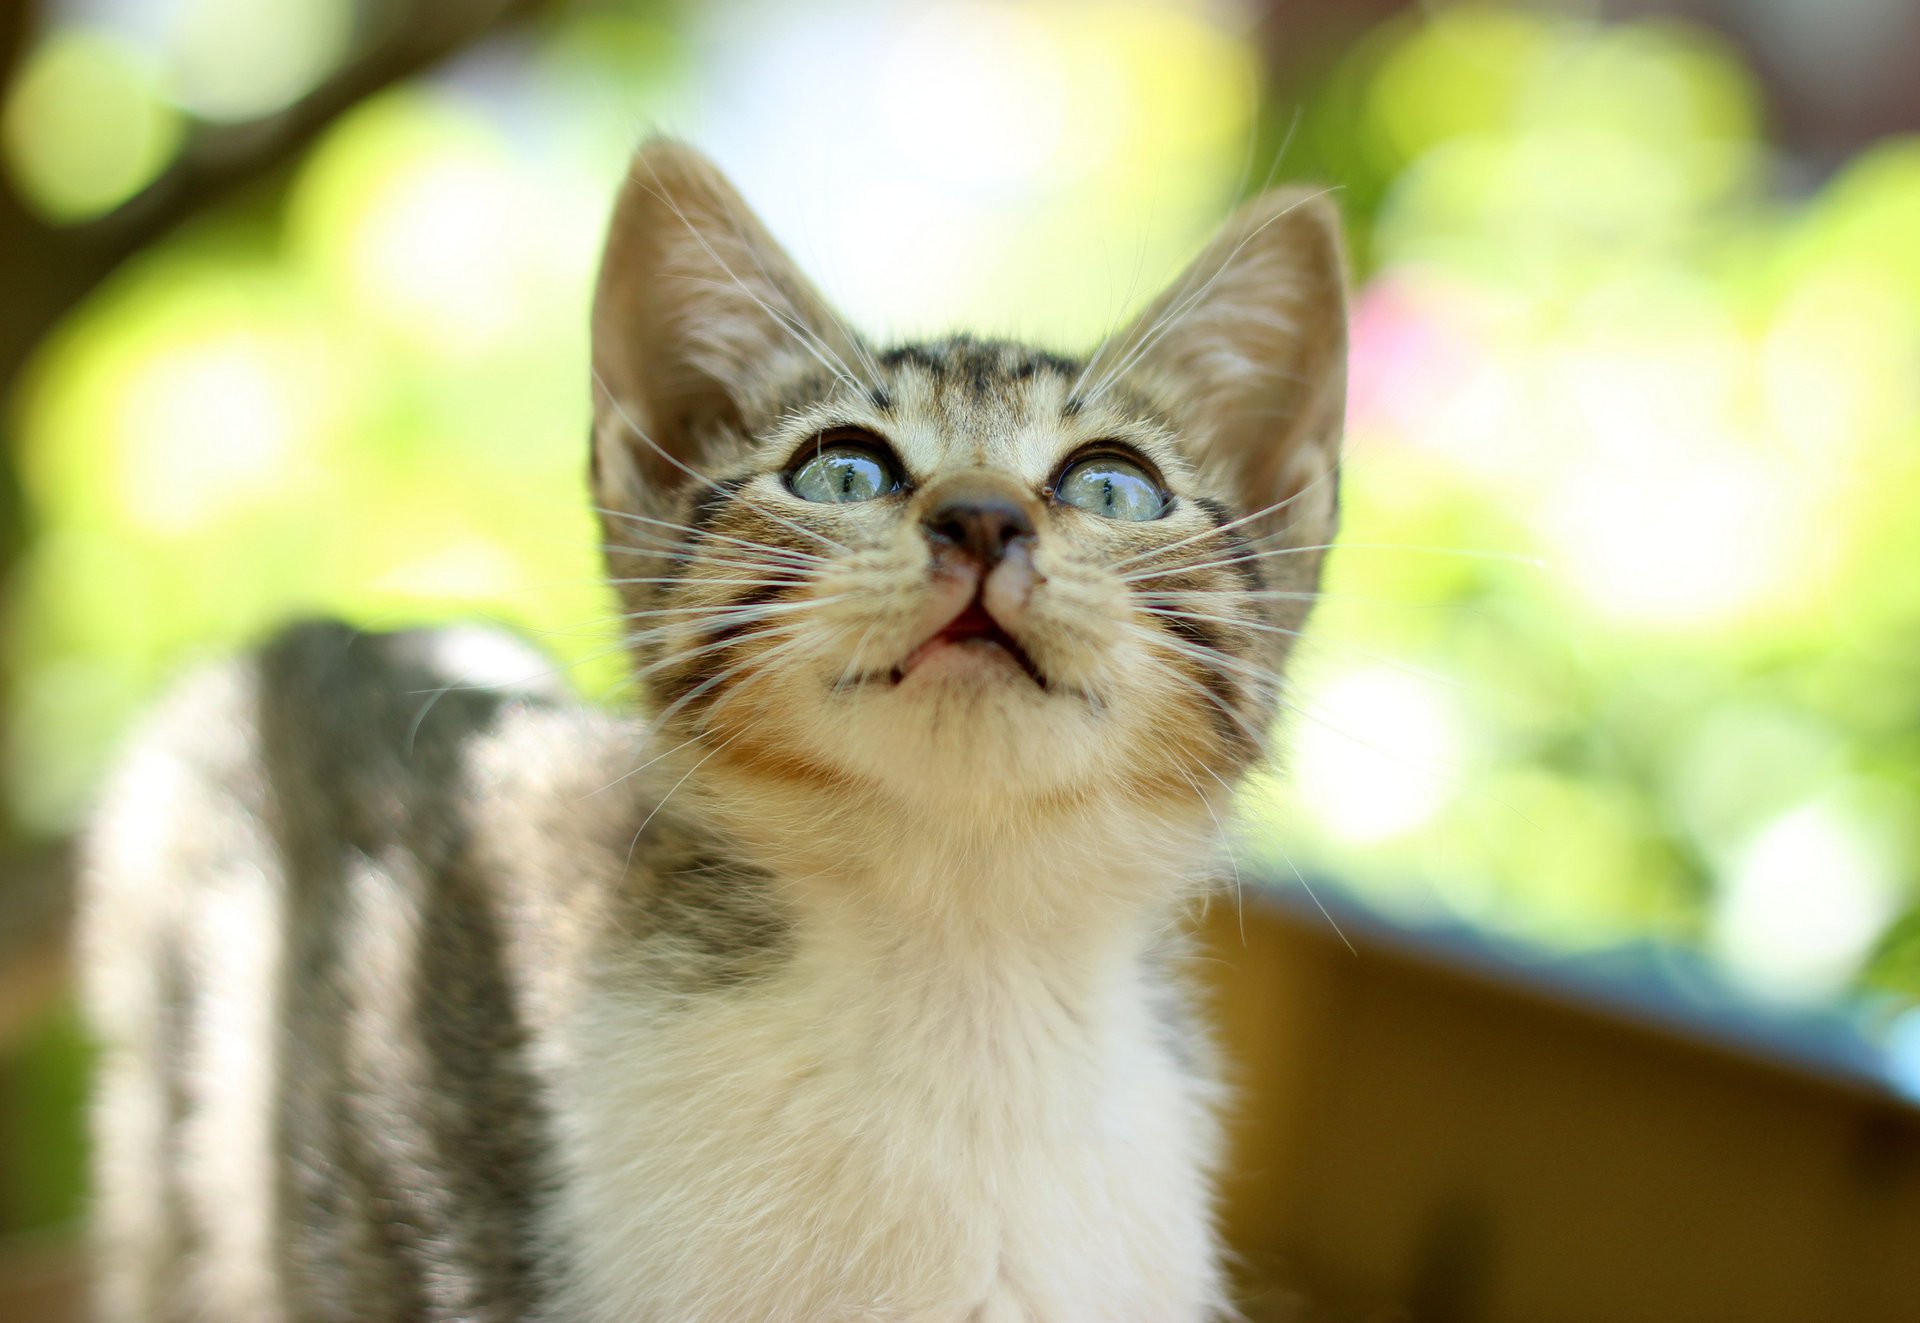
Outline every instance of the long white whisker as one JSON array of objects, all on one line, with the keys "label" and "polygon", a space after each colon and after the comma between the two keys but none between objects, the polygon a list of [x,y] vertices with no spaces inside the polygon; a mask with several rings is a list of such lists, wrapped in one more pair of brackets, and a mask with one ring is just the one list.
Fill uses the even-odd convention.
[{"label": "long white whisker", "polygon": [[[775,308],[753,293],[731,270],[712,248],[701,241],[736,286],[744,292],[770,317],[785,330],[832,376],[843,385],[860,393],[863,389],[862,384],[832,345],[793,314]],[[679,276],[675,278],[694,284],[701,284],[724,288],[725,282],[697,276]],[[755,264],[764,268],[756,257]]]},{"label": "long white whisker", "polygon": [[[672,545],[683,545],[691,538],[703,538],[751,549],[757,553],[819,565],[830,564],[830,558],[795,548],[779,547],[771,544],[661,519],[626,512],[604,511],[609,516],[686,535],[673,540]],[[644,529],[642,535],[659,536]],[[743,500],[743,504],[752,504]]]},{"label": "long white whisker", "polygon": [[[673,456],[649,436],[630,415],[596,368],[592,370],[593,382],[630,432],[678,470],[716,490],[725,491],[719,483]],[[735,493],[727,493],[730,497],[759,512],[790,530],[820,542],[839,553],[848,554],[850,550],[830,537],[795,523]]]},{"label": "long white whisker", "polygon": [[1275,839],[1270,842],[1280,853],[1283,859],[1313,903],[1352,955],[1357,956],[1357,950],[1352,942],[1347,937],[1284,847]]},{"label": "long white whisker", "polygon": [[848,592],[794,600],[759,603],[713,604],[652,608],[618,614],[616,618],[623,620],[640,620],[667,617],[705,617],[729,620],[752,619],[787,614],[814,608],[848,597]]},{"label": "long white whisker", "polygon": [[1129,371],[1182,320],[1193,312],[1217,282],[1223,278],[1243,250],[1266,229],[1302,206],[1334,190],[1324,189],[1303,197],[1269,217],[1235,245],[1206,281],[1189,295],[1184,296],[1112,369],[1104,373],[1083,398],[1090,402],[1098,398]]},{"label": "long white whisker", "polygon": [[1257,662],[1195,644],[1174,635],[1133,625],[1146,642],[1190,659],[1212,670],[1234,675],[1257,687],[1270,688],[1277,693],[1286,690],[1286,680],[1280,674]]},{"label": "long white whisker", "polygon": [[647,827],[681,786],[708,761],[744,732],[736,732],[706,753],[672,786],[642,821],[634,834],[623,868],[623,873],[631,867],[634,852],[640,839]]},{"label": "long white whisker", "polygon": [[[679,564],[696,564],[731,571],[756,571],[763,575],[775,574],[787,576],[783,581],[803,583],[815,567],[774,560],[752,560],[719,554],[711,550],[657,547],[619,543],[597,544],[597,549],[606,554],[617,554],[638,558],[652,558]],[[697,581],[683,574],[659,580],[663,582],[692,582]]]},{"label": "long white whisker", "polygon": [[1203,561],[1190,562],[1119,576],[1125,582],[1133,582],[1285,556],[1329,551],[1337,548],[1341,550],[1382,550],[1492,560],[1539,568],[1545,563],[1537,557],[1475,549],[1434,547],[1405,544],[1372,544],[1341,542],[1275,548],[1250,551]]},{"label": "long white whisker", "polygon": [[[657,169],[649,161],[649,170],[653,177],[655,187],[648,190],[667,206],[706,253],[744,294],[781,325],[829,372],[857,390],[859,385],[833,348],[800,322],[795,308],[791,318],[777,311],[748,286],[721,256],[665,188]],[[761,264],[761,273],[777,292],[778,286]],[[820,347],[832,355],[832,363],[820,353]],[[738,230],[738,217],[731,217],[735,224]]]},{"label": "long white whisker", "polygon": [[771,578],[727,578],[679,575],[675,576],[612,577],[592,582],[610,584],[705,586],[724,587],[787,587],[808,583],[808,579],[801,577]]},{"label": "long white whisker", "polygon": [[1304,497],[1321,485],[1334,479],[1336,471],[1331,466],[1304,487],[1280,501],[1226,523],[1209,527],[1172,543],[1128,556],[1109,567],[1117,571],[1138,562],[1168,554],[1211,536],[1221,536],[1249,523],[1279,512],[1294,502]]},{"label": "long white whisker", "polygon": [[1384,666],[1431,683],[1469,693],[1481,694],[1487,691],[1482,686],[1422,668],[1396,658],[1381,655],[1348,642],[1269,623],[1237,619],[1195,612],[1148,608],[1150,615],[1218,624],[1296,638],[1313,638],[1317,647],[1336,648],[1375,665]]},{"label": "long white whisker", "polygon": [[1214,824],[1216,835],[1227,852],[1232,872],[1236,914],[1243,946],[1245,942],[1243,884],[1236,854],[1226,829],[1208,798],[1186,770],[1186,760],[1176,756],[1174,760],[1176,772],[1193,788],[1195,795]]}]

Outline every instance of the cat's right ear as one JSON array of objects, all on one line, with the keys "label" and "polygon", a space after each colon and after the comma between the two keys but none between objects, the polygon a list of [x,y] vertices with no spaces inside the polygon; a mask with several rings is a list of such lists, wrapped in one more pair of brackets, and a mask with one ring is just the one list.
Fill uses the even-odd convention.
[{"label": "cat's right ear", "polygon": [[1345,277],[1339,217],[1324,192],[1279,188],[1244,203],[1179,278],[1133,323],[1100,348],[1094,370],[1132,379],[1149,399],[1163,401],[1202,465],[1225,481],[1249,517],[1252,535],[1283,537],[1302,552],[1287,562],[1295,568],[1311,567],[1337,529],[1336,491],[1346,389]]},{"label": "cat's right ear", "polygon": [[614,209],[591,316],[594,387],[593,471],[596,501],[619,512],[649,512],[701,472],[712,449],[742,436],[752,390],[786,374],[788,361],[816,364],[857,361],[846,328],[712,163],[688,146],[668,139],[653,139],[637,150]]}]

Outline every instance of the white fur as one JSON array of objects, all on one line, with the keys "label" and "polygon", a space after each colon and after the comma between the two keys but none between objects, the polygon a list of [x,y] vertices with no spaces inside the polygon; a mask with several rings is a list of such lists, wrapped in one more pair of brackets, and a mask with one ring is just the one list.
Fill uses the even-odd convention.
[{"label": "white fur", "polygon": [[[1184,899],[1210,871],[1214,821],[1191,801],[1163,809],[1096,795],[1049,815],[1033,806],[875,798],[842,816],[798,793],[707,770],[681,790],[683,812],[730,834],[772,867],[794,923],[793,945],[763,980],[722,991],[673,989],[618,920],[605,875],[626,873],[624,860],[581,857],[573,833],[629,820],[650,794],[605,791],[610,770],[645,760],[628,727],[608,717],[521,712],[472,763],[484,792],[519,807],[481,847],[520,858],[529,896],[579,898],[568,912],[532,901],[521,960],[548,980],[531,990],[537,1061],[554,1114],[558,1178],[543,1220],[555,1263],[551,1323],[921,1319],[929,1323],[1188,1323],[1228,1316],[1211,1211],[1216,1091],[1204,1042],[1175,1042],[1155,1011],[1173,991],[1161,952]],[[516,834],[553,816],[576,824],[529,851]],[[565,773],[537,751],[570,751]],[[644,862],[627,871],[628,886],[645,887]]]},{"label": "white fur", "polygon": [[[198,742],[210,760],[230,765],[244,760],[246,732],[234,724],[206,726],[199,713],[247,708],[254,698],[242,667],[226,667],[200,675],[159,714],[116,778],[91,849],[84,935],[87,1003],[102,1048],[97,1199],[105,1264],[97,1301],[105,1318],[137,1318],[159,1301],[184,1316],[269,1322],[280,1317],[273,1280],[273,1047],[285,928],[281,888],[260,863],[273,853],[255,811],[183,761],[178,751]],[[164,1073],[150,1057],[166,1037],[162,948],[170,945],[202,1008],[177,1061],[193,1103],[175,1154],[168,1151]],[[182,1209],[206,1238],[204,1253],[185,1254],[188,1231],[167,1207],[161,1175],[170,1168],[178,1171]],[[182,821],[197,824],[199,835],[184,847],[196,866],[198,889],[190,891],[169,874]]]},{"label": "white fur", "polygon": [[[918,922],[869,901],[877,895],[964,891],[998,868],[997,886],[1058,890],[1069,879],[1023,876],[1017,844],[960,868],[933,843],[894,857],[892,867],[919,875],[905,888],[855,876],[793,888],[803,916],[795,958],[770,982],[743,996],[673,1003],[616,959],[594,973],[594,991],[565,1022],[560,1125],[563,1179],[551,1226],[574,1269],[555,1316],[583,1320],[885,1319],[890,1320],[1190,1320],[1209,1316],[1220,1300],[1206,1179],[1214,1148],[1208,1084],[1177,1068],[1152,1020],[1140,949],[1153,938],[1151,908],[1094,923],[1030,929],[958,903]],[[1088,875],[1166,869],[1159,850],[1116,861],[1107,840],[1082,841]]]}]

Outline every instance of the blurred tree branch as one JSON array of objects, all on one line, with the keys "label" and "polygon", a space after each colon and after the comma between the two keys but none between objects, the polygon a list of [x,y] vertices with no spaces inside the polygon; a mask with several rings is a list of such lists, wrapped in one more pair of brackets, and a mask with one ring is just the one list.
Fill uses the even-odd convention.
[{"label": "blurred tree branch", "polygon": [[[389,0],[362,12],[362,39],[328,78],[285,109],[250,123],[193,125],[173,162],[145,189],[105,216],[65,226],[41,217],[0,170],[0,261],[5,278],[0,305],[0,613],[31,533],[16,464],[17,386],[34,352],[75,307],[132,258],[192,219],[285,172],[340,117],[357,104],[556,4],[558,0]],[[31,1001],[22,988],[45,988],[44,971],[61,966],[68,890],[65,854],[42,851],[8,859],[9,844],[18,834],[7,810],[3,767],[0,763],[0,912],[9,940],[0,943],[0,978],[12,967],[26,981],[15,989],[0,981],[0,1004]],[[38,0],[0,0],[0,105],[24,66],[45,18]],[[0,752],[6,748],[10,658],[0,651]]]},{"label": "blurred tree branch", "polygon": [[[38,217],[4,177],[0,177],[0,248],[15,271],[32,278],[12,282],[8,307],[0,319],[0,394],[10,390],[34,347],[80,301],[127,260],[182,224],[291,164],[348,109],[388,87],[420,73],[550,4],[553,0],[402,0],[375,10],[368,35],[325,81],[285,109],[250,123],[194,125],[171,165],[145,189],[106,215],[75,225],[56,225]],[[0,91],[17,71],[36,28],[37,6],[30,0],[17,0],[0,8]]]}]

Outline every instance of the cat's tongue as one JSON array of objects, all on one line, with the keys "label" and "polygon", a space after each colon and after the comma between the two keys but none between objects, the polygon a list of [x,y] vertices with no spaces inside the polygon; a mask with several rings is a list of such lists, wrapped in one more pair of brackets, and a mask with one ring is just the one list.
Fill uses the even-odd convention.
[{"label": "cat's tongue", "polygon": [[978,640],[998,645],[1008,657],[1039,682],[1039,678],[1032,663],[1018,644],[995,620],[977,597],[949,623],[913,650],[898,669],[902,677],[912,672],[918,665],[945,648]]}]

